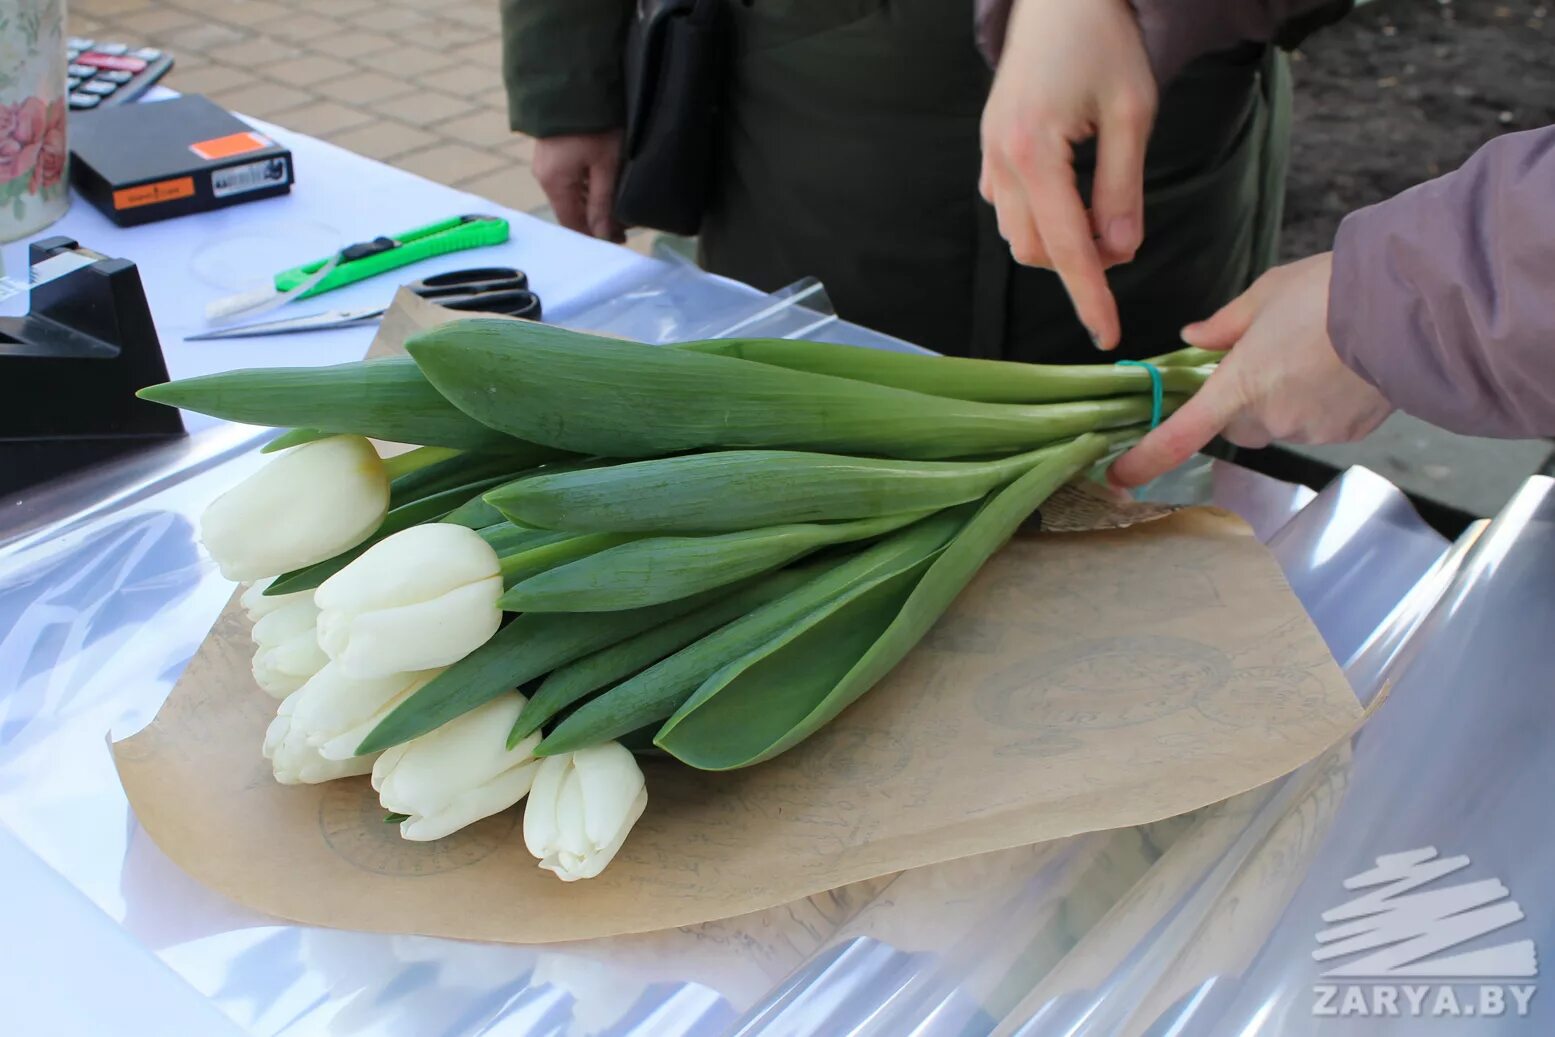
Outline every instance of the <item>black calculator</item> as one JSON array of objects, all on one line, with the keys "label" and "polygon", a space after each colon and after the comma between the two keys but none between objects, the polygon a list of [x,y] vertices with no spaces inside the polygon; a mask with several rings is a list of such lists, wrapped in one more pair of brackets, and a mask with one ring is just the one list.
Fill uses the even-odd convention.
[{"label": "black calculator", "polygon": [[85,110],[124,103],[136,99],[166,74],[173,64],[173,58],[164,51],[149,47],[134,49],[123,43],[72,37],[67,42],[68,71],[67,90],[70,110]]}]

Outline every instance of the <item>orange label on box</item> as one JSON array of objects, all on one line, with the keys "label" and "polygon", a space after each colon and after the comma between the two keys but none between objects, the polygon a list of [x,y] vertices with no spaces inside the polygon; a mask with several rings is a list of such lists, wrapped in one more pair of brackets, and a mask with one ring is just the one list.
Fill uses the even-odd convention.
[{"label": "orange label on box", "polygon": [[190,145],[190,150],[203,159],[209,161],[231,157],[258,151],[270,146],[272,142],[266,137],[251,131],[242,131],[225,136],[195,143]]},{"label": "orange label on box", "polygon": [[195,194],[194,179],[188,176],[116,190],[112,196],[115,210],[122,210],[182,198],[191,197]]}]

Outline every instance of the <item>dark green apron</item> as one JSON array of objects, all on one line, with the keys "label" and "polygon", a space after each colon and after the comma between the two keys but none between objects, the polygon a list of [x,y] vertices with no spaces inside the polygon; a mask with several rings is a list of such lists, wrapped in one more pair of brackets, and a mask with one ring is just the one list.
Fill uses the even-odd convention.
[{"label": "dark green apron", "polygon": [[[1094,361],[1097,356],[1054,274],[1017,266],[998,235],[992,209],[978,196],[979,120],[992,75],[973,44],[971,4],[934,0],[758,0],[731,3],[735,36],[721,166],[701,238],[701,258],[708,269],[770,290],[812,274],[822,280],[842,317],[949,354],[1054,362]],[[1289,87],[1282,60],[1266,47],[1249,47],[1194,63],[1164,95],[1147,159],[1146,240],[1135,261],[1109,273],[1122,312],[1125,355],[1144,356],[1175,347],[1179,327],[1210,314],[1273,262],[1283,192]],[[1078,164],[1087,175],[1093,152],[1082,148]]]}]

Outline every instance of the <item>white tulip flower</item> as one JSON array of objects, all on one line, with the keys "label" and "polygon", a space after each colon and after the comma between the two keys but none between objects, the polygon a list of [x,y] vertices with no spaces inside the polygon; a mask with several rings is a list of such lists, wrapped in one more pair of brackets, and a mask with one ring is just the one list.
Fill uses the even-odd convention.
[{"label": "white tulip flower", "polygon": [[202,515],[200,538],[225,578],[242,581],[264,578],[323,561],[362,542],[379,527],[388,509],[389,478],[381,460],[367,439],[357,436],[334,436],[285,450],[260,470],[213,501]]},{"label": "white tulip flower", "polygon": [[503,590],[500,563],[495,551],[473,530],[452,523],[430,523],[409,528],[382,540],[318,587],[314,598],[321,611],[318,628],[321,648],[351,677],[368,678],[451,665],[483,644],[498,630],[502,614],[497,602]]},{"label": "white tulip flower", "polygon": [[293,725],[288,705],[299,692],[283,701],[277,715],[267,729],[262,750],[263,756],[271,762],[275,779],[282,784],[314,784],[346,777],[370,773],[376,760],[374,756],[354,757],[341,760],[329,760],[320,755],[318,749],[307,744],[306,733]]},{"label": "white tulip flower", "polygon": [[319,611],[309,593],[261,616],[252,628],[252,638],[257,646],[252,665],[254,678],[261,688],[276,698],[283,698],[300,688],[329,661],[318,643],[316,628]]},{"label": "white tulip flower", "polygon": [[373,768],[372,783],[385,810],[409,816],[399,824],[403,838],[421,841],[440,839],[467,825],[512,806],[528,793],[538,765],[531,752],[542,738],[536,731],[512,749],[506,749],[506,739],[526,699],[515,693],[500,696],[422,736],[384,751]]},{"label": "white tulip flower", "polygon": [[540,866],[555,873],[563,882],[596,877],[616,854],[648,803],[645,779],[632,753],[615,741],[575,751],[542,758],[525,810],[524,836],[527,849],[540,860]]},{"label": "white tulip flower", "polygon": [[400,673],[381,678],[359,679],[347,675],[336,662],[328,662],[282,704],[281,712],[290,717],[291,730],[297,733],[326,760],[345,760],[354,756],[357,746],[389,713],[437,675],[441,670]]},{"label": "white tulip flower", "polygon": [[256,623],[265,616],[289,604],[299,601],[312,602],[313,596],[312,590],[299,591],[294,593],[268,596],[264,592],[274,581],[274,577],[253,582],[247,586],[240,598],[240,603],[251,623]]}]

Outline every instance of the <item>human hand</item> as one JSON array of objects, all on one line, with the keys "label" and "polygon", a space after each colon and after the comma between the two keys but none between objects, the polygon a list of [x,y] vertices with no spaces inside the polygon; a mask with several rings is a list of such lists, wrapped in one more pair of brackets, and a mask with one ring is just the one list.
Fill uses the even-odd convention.
[{"label": "human hand", "polygon": [[[1117,307],[1103,272],[1107,267],[1132,260],[1143,238],[1143,170],[1146,147],[1156,108],[1157,87],[1133,11],[1126,0],[1019,0],[1011,15],[1003,51],[981,124],[983,155],[980,191],[997,210],[999,229],[1019,263],[1056,269],[1080,318],[1100,348],[1116,347],[1121,333]],[[1097,152],[1090,214],[1086,211],[1074,173],[1074,145],[1096,136]]]},{"label": "human hand", "polygon": [[1376,388],[1349,369],[1338,356],[1326,331],[1332,254],[1324,253],[1273,269],[1209,319],[1183,329],[1182,338],[1191,345],[1230,352],[1199,391],[1113,464],[1108,477],[1117,486],[1138,486],[1179,465],[1220,433],[1239,447],[1259,448],[1275,440],[1302,443],[1330,443],[1360,439],[1378,426],[1394,409]]},{"label": "human hand", "polygon": [[625,240],[624,229],[613,217],[615,188],[621,160],[622,130],[616,129],[595,133],[563,135],[536,139],[532,168],[561,225],[569,229],[618,243]]}]

